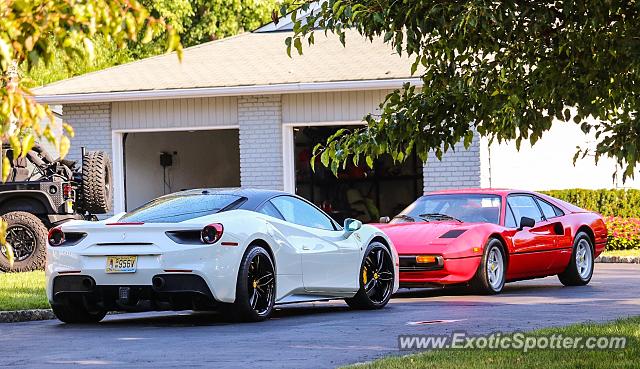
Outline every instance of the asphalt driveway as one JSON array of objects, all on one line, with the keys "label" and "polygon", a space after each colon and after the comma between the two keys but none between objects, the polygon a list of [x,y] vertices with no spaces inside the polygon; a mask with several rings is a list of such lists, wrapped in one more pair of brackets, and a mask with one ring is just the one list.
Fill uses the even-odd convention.
[{"label": "asphalt driveway", "polygon": [[[501,331],[529,330],[549,326],[557,326],[586,321],[602,321],[640,314],[640,265],[624,264],[597,264],[592,283],[585,287],[563,287],[555,277],[508,284],[503,294],[496,296],[467,296],[459,291],[443,290],[413,290],[400,292],[383,311],[353,312],[342,302],[293,305],[279,308],[272,320],[256,324],[227,324],[214,314],[188,313],[161,313],[111,315],[100,325],[72,326],[53,321],[0,324],[0,367],[23,368],[115,367],[122,368],[202,367],[245,368],[325,368],[369,360],[397,352],[397,336],[401,334],[443,334],[463,330],[474,334]],[[446,321],[432,324],[415,324],[435,320]]]}]

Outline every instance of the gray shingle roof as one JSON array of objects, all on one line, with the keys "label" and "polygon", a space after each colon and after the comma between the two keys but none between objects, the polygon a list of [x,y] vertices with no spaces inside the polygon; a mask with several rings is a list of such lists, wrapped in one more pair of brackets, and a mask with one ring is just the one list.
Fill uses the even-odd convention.
[{"label": "gray shingle roof", "polygon": [[34,90],[35,95],[55,95],[202,88],[274,85],[278,84],[378,80],[410,78],[411,59],[397,55],[388,44],[384,44],[380,38],[371,42],[352,30],[347,32],[346,47],[342,46],[337,37],[329,33],[326,38],[323,32],[316,32],[315,44],[305,48],[302,56],[292,49],[292,59],[287,56],[284,41],[290,32],[245,33],[237,36],[211,42],[185,49],[182,63],[174,54],[162,55],[106,69],[50,84]]}]

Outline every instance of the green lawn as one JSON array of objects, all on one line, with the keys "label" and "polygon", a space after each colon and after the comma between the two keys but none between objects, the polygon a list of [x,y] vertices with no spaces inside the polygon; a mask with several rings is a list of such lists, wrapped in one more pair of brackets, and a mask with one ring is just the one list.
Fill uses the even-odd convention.
[{"label": "green lawn", "polygon": [[454,349],[432,351],[400,357],[391,357],[378,360],[371,363],[354,365],[353,369],[371,368],[399,369],[410,368],[463,369],[512,368],[518,369],[611,368],[640,368],[640,317],[635,317],[604,324],[584,324],[574,325],[562,328],[550,328],[532,332],[537,335],[561,334],[565,337],[570,336],[628,336],[626,349],[619,350],[536,350],[525,353],[513,350],[496,351],[484,350]]},{"label": "green lawn", "polygon": [[601,255],[606,256],[615,256],[622,257],[631,256],[640,257],[640,249],[636,249],[632,250],[616,250],[606,251]]},{"label": "green lawn", "polygon": [[37,272],[11,273],[0,274],[0,311],[19,310],[43,308],[50,308],[45,293],[45,275],[44,271],[35,271]]}]

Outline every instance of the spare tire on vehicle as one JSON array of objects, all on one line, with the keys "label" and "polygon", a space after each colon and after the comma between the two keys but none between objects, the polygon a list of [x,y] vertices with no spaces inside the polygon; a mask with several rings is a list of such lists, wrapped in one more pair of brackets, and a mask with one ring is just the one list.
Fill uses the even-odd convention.
[{"label": "spare tire on vehicle", "polygon": [[112,205],[112,172],[110,159],[105,152],[99,151],[93,151],[85,154],[82,163],[82,172],[81,197],[82,210],[94,214],[104,214],[110,212]]}]

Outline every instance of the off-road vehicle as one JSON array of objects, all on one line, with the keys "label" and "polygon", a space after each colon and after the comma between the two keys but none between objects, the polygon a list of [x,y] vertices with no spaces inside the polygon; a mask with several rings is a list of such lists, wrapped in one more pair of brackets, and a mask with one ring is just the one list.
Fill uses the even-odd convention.
[{"label": "off-road vehicle", "polygon": [[7,181],[0,184],[0,215],[8,224],[6,235],[7,242],[14,249],[14,265],[10,269],[4,246],[0,246],[0,271],[29,271],[43,268],[45,264],[47,236],[50,228],[72,219],[96,220],[95,214],[106,214],[111,210],[112,192],[111,164],[107,155],[100,151],[85,152],[83,147],[81,170],[75,161],[52,158],[43,147],[36,145],[24,158],[15,156],[10,146],[4,144],[3,152],[12,164]]}]

